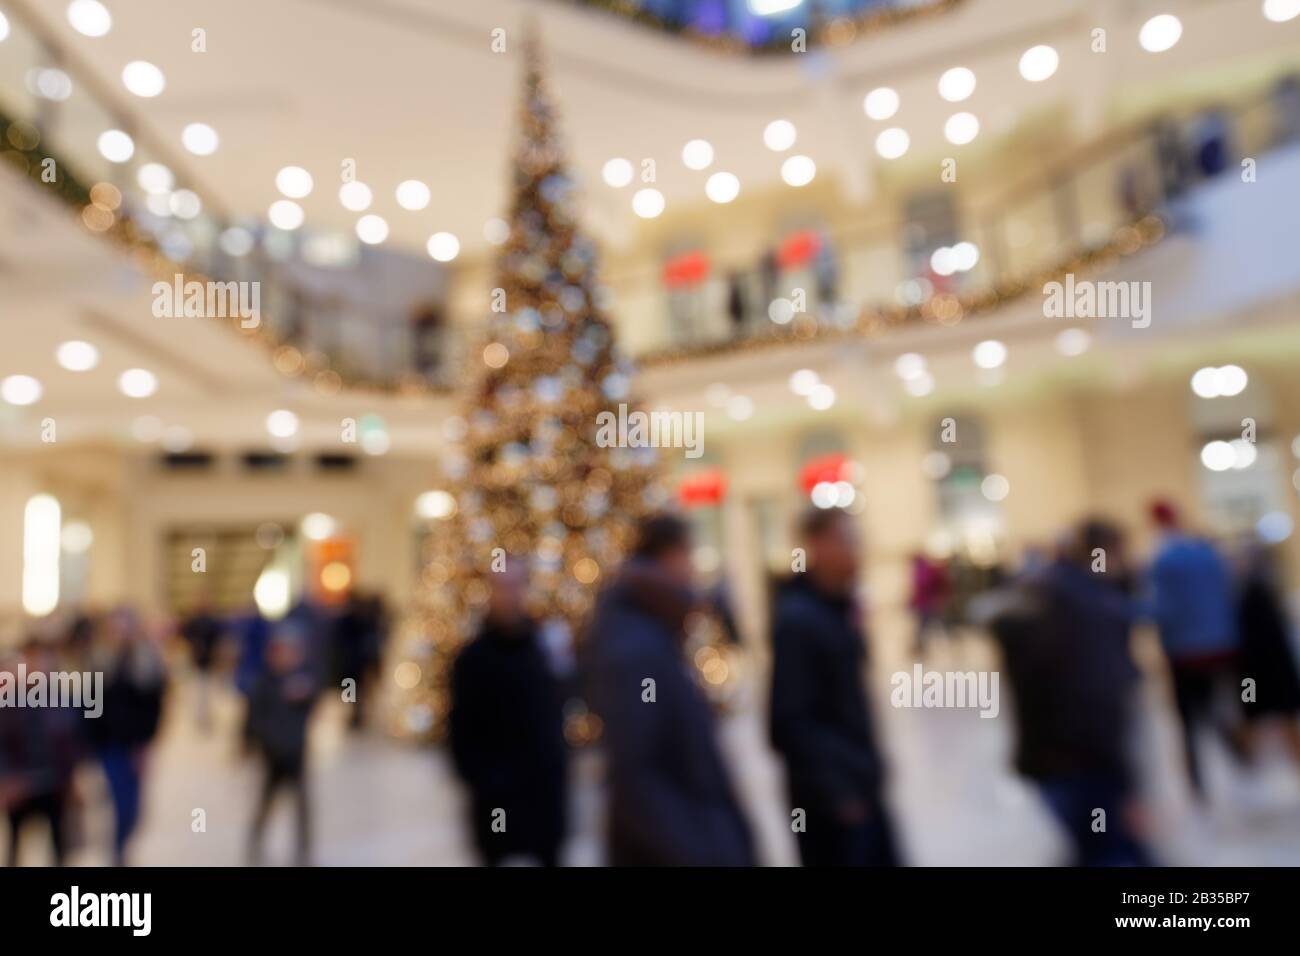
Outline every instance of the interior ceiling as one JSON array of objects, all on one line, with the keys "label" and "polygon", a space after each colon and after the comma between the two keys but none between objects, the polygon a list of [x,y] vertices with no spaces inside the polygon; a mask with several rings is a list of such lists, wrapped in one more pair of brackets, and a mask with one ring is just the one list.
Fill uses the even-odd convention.
[{"label": "interior ceiling", "polygon": [[[230,0],[201,4],[156,0],[107,1],[115,23],[105,38],[85,38],[67,25],[64,0],[3,0],[37,14],[76,58],[83,60],[136,123],[172,145],[202,189],[238,217],[262,218],[277,197],[274,176],[283,165],[303,165],[317,181],[304,203],[308,228],[351,230],[359,214],[345,210],[336,199],[341,163],[350,157],[376,197],[370,211],[388,220],[391,244],[421,252],[433,231],[452,231],[469,253],[482,245],[483,223],[504,211],[509,147],[519,105],[518,43],[528,18],[538,24],[575,171],[586,187],[586,221],[606,242],[621,243],[635,236],[630,187],[615,191],[601,182],[600,169],[608,158],[656,159],[657,184],[672,208],[704,202],[704,180],[719,168],[738,175],[744,192],[780,187],[781,156],[762,146],[762,129],[771,119],[790,118],[799,130],[795,151],[812,156],[821,175],[841,177],[853,199],[869,196],[876,134],[884,125],[901,124],[912,136],[911,163],[953,153],[941,136],[944,119],[967,108],[982,120],[981,146],[1029,114],[1066,102],[1081,123],[1097,123],[1120,90],[1141,90],[1145,97],[1253,58],[1295,56],[1300,20],[1274,25],[1261,17],[1257,0],[1211,0],[1163,5],[1183,17],[1183,41],[1166,54],[1148,55],[1137,46],[1137,27],[1152,10],[1108,3],[972,0],[951,13],[888,30],[844,48],[783,57],[750,58],[717,53],[577,5],[547,0]],[[151,101],[130,96],[118,80],[123,64],[136,59],[152,61],[166,73],[167,90]],[[1058,47],[1062,63],[1056,77],[1035,85],[1020,79],[1016,68],[1022,50],[1044,41]],[[946,103],[935,92],[938,75],[954,64],[973,68],[979,81],[972,99],[960,105]],[[222,147],[210,157],[192,157],[179,150],[180,130],[196,120],[217,128]],[[899,89],[903,108],[888,124],[863,116],[862,95],[881,83]],[[679,159],[682,144],[698,136],[713,143],[717,157],[710,171],[688,171]],[[394,188],[409,177],[429,183],[434,200],[420,213],[397,206]],[[1090,52],[1091,28],[1101,22],[1110,30],[1107,54]],[[507,53],[491,52],[491,33],[506,29]],[[191,32],[206,30],[207,53],[191,52]]]}]

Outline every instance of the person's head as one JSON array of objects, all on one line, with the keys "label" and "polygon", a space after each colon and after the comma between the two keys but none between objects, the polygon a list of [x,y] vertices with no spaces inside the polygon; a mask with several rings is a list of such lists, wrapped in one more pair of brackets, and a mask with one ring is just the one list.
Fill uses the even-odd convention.
[{"label": "person's head", "polygon": [[654,564],[683,586],[690,586],[693,576],[693,568],[691,558],[691,534],[689,525],[682,517],[669,513],[662,513],[648,517],[642,521],[638,529],[637,542],[633,554],[634,558]]},{"label": "person's head", "polygon": [[839,509],[822,509],[814,507],[804,514],[799,526],[801,542],[806,551],[808,572],[823,586],[839,591],[849,591],[856,585],[861,566],[859,537],[854,517]]},{"label": "person's head", "polygon": [[1100,555],[1105,557],[1105,568],[1111,571],[1122,570],[1124,566],[1125,550],[1124,536],[1120,529],[1106,519],[1090,517],[1080,523],[1076,532],[1073,560],[1082,566],[1091,567]]},{"label": "person's head", "polygon": [[1180,518],[1176,506],[1166,499],[1157,499],[1150,504],[1149,511],[1153,524],[1162,531],[1174,531],[1180,527]]},{"label": "person's head", "polygon": [[525,561],[520,558],[511,558],[506,561],[504,569],[488,575],[489,599],[487,612],[489,619],[499,624],[510,625],[519,623],[526,615],[526,600],[528,585],[528,573]]}]

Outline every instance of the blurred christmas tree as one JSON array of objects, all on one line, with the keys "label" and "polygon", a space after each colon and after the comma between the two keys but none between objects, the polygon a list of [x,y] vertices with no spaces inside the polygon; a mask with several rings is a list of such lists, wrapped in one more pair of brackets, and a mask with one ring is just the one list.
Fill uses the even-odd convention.
[{"label": "blurred christmas tree", "polygon": [[[407,736],[440,738],[449,702],[445,691],[451,662],[460,646],[471,637],[488,595],[487,576],[510,562],[527,561],[531,572],[530,604],[546,641],[562,660],[591,609],[597,588],[630,548],[638,519],[664,502],[653,448],[598,447],[596,415],[627,400],[632,370],[615,352],[611,327],[600,314],[594,245],[577,230],[576,187],[565,169],[552,107],[544,87],[536,41],[524,44],[525,82],[521,136],[514,158],[510,234],[499,255],[486,336],[480,349],[472,350],[463,393],[458,448],[447,466],[453,493],[440,499],[444,515],[428,539],[423,575],[423,596],[403,641],[394,677],[402,691],[396,712],[397,732]],[[568,720],[569,739],[581,744],[596,733],[596,725],[580,709]]]}]

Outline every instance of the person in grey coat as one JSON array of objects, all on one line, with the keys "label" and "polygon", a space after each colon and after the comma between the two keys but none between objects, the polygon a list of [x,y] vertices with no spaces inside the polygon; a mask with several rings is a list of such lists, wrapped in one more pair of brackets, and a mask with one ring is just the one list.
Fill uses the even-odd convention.
[{"label": "person in grey coat", "polygon": [[748,866],[754,863],[750,830],[736,798],[716,741],[713,713],[681,653],[686,618],[693,606],[689,527],[676,516],[659,515],[644,522],[637,550],[599,599],[590,635],[592,701],[603,722],[609,796],[608,831],[610,862],[617,866]]}]

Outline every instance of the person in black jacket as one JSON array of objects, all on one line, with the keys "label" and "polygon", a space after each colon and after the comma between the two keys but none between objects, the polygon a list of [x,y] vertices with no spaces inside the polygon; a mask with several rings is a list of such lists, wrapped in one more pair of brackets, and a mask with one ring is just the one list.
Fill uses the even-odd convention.
[{"label": "person in black jacket", "polygon": [[260,756],[264,767],[263,783],[249,838],[249,857],[254,866],[261,863],[263,834],[275,796],[282,787],[293,792],[296,805],[296,863],[309,866],[311,841],[310,804],[306,775],[306,759],[308,723],[316,699],[318,684],[301,632],[282,621],[267,647],[267,669],[257,680],[250,695],[247,714],[246,739]]},{"label": "person in black jacket", "polygon": [[1261,725],[1275,724],[1281,732],[1294,763],[1300,769],[1300,674],[1291,645],[1292,624],[1289,619],[1273,556],[1265,547],[1256,545],[1247,550],[1238,600],[1237,613],[1242,642],[1241,677],[1254,680],[1258,692],[1242,702],[1251,731],[1249,739],[1252,750],[1257,742],[1255,730]]},{"label": "person in black jacket", "polygon": [[681,651],[687,616],[693,606],[689,527],[679,517],[663,514],[644,521],[636,551],[599,598],[590,634],[593,709],[603,721],[609,795],[608,835],[611,864],[618,866],[657,865],[746,866],[754,864],[751,836],[715,740],[714,716],[706,699],[691,677]]},{"label": "person in black jacket", "polygon": [[877,746],[865,688],[866,644],[854,595],[860,572],[859,546],[852,516],[842,511],[817,509],[808,513],[800,525],[808,567],[781,587],[775,599],[772,617],[773,652],[770,727],[772,744],[786,759],[789,795],[794,812],[803,811],[803,827],[795,829],[804,866],[893,866],[901,864],[892,824],[883,796],[885,766]]},{"label": "person in black jacket", "polygon": [[1042,796],[1071,841],[1075,865],[1143,865],[1149,861],[1136,824],[1139,815],[1128,746],[1134,735],[1134,705],[1140,674],[1130,654],[1130,634],[1138,610],[1124,590],[1123,541],[1118,531],[1104,521],[1085,521],[1051,564],[1015,583],[992,623],[1012,686],[1016,718],[1016,770],[1037,784]]},{"label": "person in black jacket", "polygon": [[487,866],[525,859],[547,866],[556,866],[565,832],[567,747],[563,730],[563,711],[559,687],[525,606],[528,581],[523,559],[510,559],[505,570],[491,575],[489,608],[478,634],[457,656],[452,672],[452,707],[449,719],[450,746],[457,771],[469,789],[472,829],[476,845]]},{"label": "person in black jacket", "polygon": [[162,658],[135,612],[128,608],[117,608],[108,615],[103,626],[99,646],[92,655],[93,669],[104,673],[102,715],[88,722],[88,734],[95,747],[107,781],[115,817],[113,853],[114,865],[125,865],[127,845],[139,821],[149,746],[156,735],[161,721],[166,674]]}]

